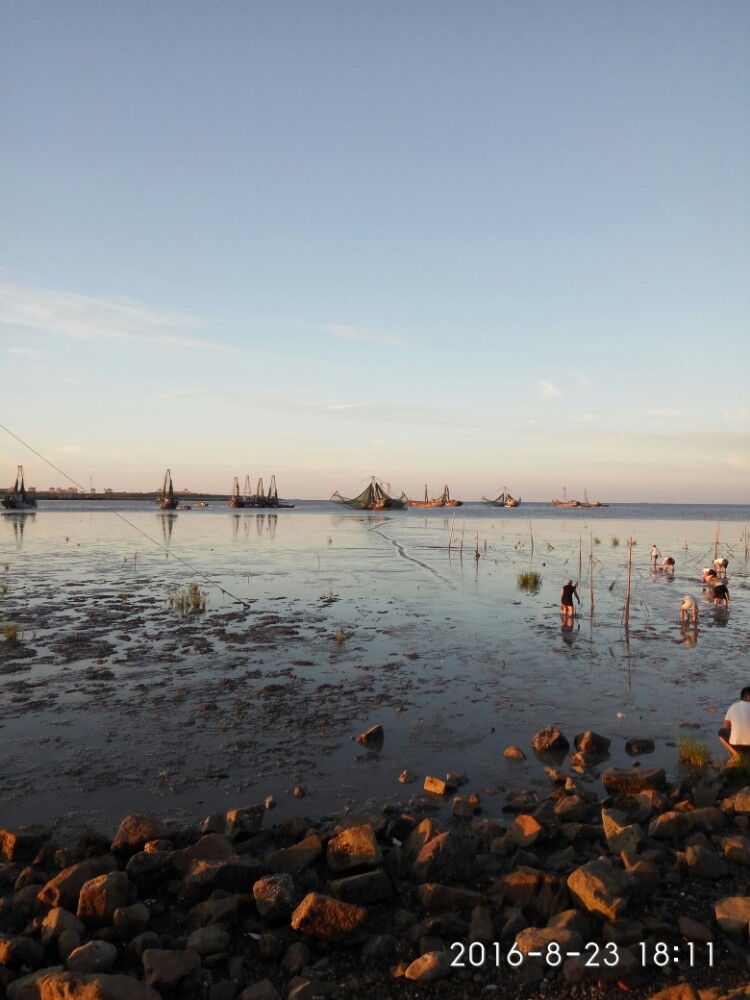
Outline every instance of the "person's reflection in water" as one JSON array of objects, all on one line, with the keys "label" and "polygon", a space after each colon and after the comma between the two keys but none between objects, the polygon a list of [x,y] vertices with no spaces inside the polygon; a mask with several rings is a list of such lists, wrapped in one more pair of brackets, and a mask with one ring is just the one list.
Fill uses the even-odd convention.
[{"label": "person's reflection in water", "polygon": [[565,644],[572,647],[577,636],[576,634],[581,625],[577,624],[574,624],[574,618],[564,618],[561,628],[561,636]]},{"label": "person's reflection in water", "polygon": [[682,644],[689,648],[696,646],[698,639],[698,630],[696,622],[692,623],[684,622],[680,626],[680,634]]}]

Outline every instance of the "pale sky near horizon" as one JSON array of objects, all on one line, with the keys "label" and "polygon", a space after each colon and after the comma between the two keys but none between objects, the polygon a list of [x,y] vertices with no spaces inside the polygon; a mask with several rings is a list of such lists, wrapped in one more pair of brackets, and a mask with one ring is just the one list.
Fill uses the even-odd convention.
[{"label": "pale sky near horizon", "polygon": [[[155,490],[169,465],[177,488],[228,493],[233,477],[276,477],[283,496],[319,498],[359,492],[373,473],[415,498],[449,484],[453,495],[470,501],[506,488],[528,500],[589,496],[604,501],[750,502],[750,3],[659,0],[491,0],[318,0],[223,2],[128,0],[4,0],[0,13],[0,422],[85,487]],[[0,483],[10,485],[21,462],[29,486],[66,485],[58,475],[0,428]]]}]

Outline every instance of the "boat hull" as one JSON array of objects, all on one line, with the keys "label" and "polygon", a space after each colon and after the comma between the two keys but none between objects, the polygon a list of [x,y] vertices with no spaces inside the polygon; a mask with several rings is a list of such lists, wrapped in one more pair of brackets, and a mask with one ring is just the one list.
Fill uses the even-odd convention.
[{"label": "boat hull", "polygon": [[2,505],[6,510],[13,511],[32,511],[37,509],[37,504],[35,499],[31,500],[22,498],[14,494],[8,494],[2,501]]}]

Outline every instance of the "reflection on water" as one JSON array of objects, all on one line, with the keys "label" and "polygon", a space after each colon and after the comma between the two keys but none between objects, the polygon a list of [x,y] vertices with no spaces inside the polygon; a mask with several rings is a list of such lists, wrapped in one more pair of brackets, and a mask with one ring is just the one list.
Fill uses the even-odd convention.
[{"label": "reflection on water", "polygon": [[156,515],[161,524],[163,543],[168,555],[174,528],[178,515],[174,512],[161,512]]},{"label": "reflection on water", "polygon": [[4,523],[11,527],[15,538],[16,550],[21,552],[23,545],[24,532],[27,522],[31,522],[35,521],[37,515],[37,511],[14,511],[12,512],[2,512],[2,519]]}]

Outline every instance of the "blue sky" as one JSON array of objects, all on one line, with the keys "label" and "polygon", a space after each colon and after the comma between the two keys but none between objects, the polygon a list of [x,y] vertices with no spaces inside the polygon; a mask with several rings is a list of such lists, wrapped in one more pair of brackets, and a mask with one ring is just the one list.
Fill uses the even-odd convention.
[{"label": "blue sky", "polygon": [[[440,0],[201,2],[9,0],[0,7],[0,422],[85,486],[153,490],[170,465],[177,488],[228,492],[233,476],[277,477],[282,494],[306,498],[358,492],[372,473],[415,497],[449,483],[453,495],[471,500],[507,489],[529,500],[584,494],[604,500],[750,502],[750,4],[738,2],[444,2]],[[0,475],[10,482],[20,461],[36,486],[62,485],[61,478],[0,429]]]}]

